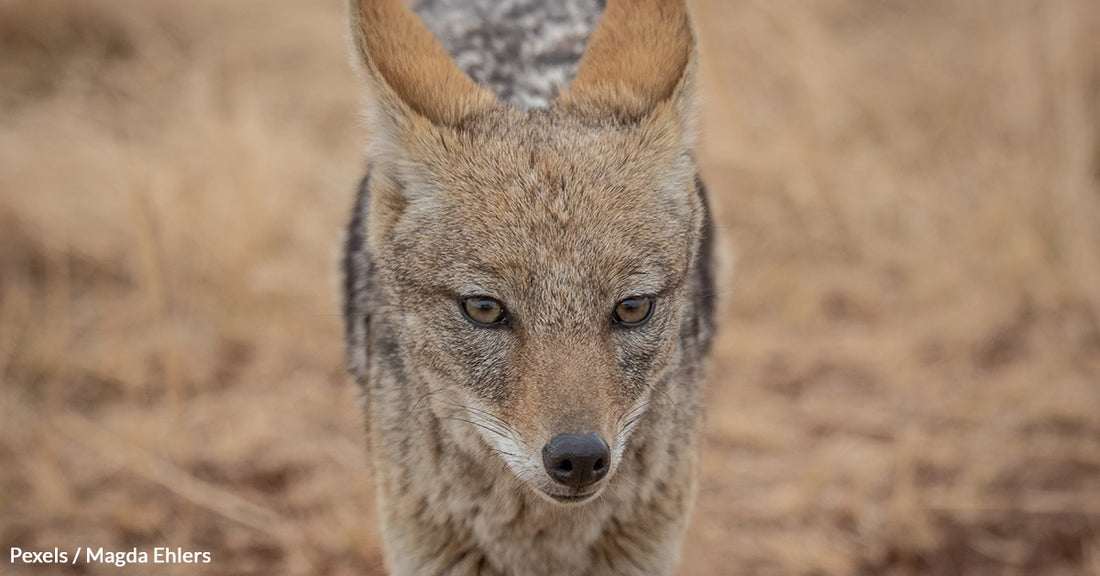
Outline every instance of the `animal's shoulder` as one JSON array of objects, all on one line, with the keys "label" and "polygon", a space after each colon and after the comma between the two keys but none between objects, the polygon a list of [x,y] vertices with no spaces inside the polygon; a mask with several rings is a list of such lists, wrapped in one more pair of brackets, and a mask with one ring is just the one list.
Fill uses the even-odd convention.
[{"label": "animal's shoulder", "polygon": [[501,98],[524,109],[547,105],[558,89],[567,85],[574,75],[588,37],[605,5],[604,0],[419,0],[414,7],[416,12],[449,52],[462,70],[479,83],[493,90]]}]

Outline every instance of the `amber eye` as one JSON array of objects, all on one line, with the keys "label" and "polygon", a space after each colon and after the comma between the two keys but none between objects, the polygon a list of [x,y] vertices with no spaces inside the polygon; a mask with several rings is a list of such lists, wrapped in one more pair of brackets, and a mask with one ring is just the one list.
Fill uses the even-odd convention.
[{"label": "amber eye", "polygon": [[504,322],[506,314],[504,307],[500,302],[492,298],[481,296],[473,296],[460,299],[460,307],[465,317],[480,326],[493,326],[498,325]]},{"label": "amber eye", "polygon": [[651,296],[633,296],[619,302],[614,311],[614,318],[617,323],[627,327],[632,327],[640,325],[647,321],[651,316],[654,306],[654,298]]}]

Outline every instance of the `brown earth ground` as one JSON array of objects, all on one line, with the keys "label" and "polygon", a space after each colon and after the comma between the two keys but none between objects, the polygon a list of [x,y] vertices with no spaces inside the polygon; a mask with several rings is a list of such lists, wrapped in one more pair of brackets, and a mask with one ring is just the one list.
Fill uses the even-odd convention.
[{"label": "brown earth ground", "polygon": [[[737,263],[709,386],[703,478],[680,574],[870,575],[1100,575],[1100,4],[1089,0],[745,1],[695,1],[704,54],[700,161]],[[213,552],[210,566],[132,566],[129,573],[226,574],[382,574],[382,565],[355,393],[344,371],[335,285],[337,244],[363,162],[360,87],[348,63],[342,1],[0,0],[0,541],[5,549],[176,547]],[[116,566],[18,567],[2,559],[0,574],[120,573]]]}]

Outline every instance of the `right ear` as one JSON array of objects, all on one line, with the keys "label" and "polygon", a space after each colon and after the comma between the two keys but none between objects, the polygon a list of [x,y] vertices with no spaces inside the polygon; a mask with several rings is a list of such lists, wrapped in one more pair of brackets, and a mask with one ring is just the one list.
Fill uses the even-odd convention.
[{"label": "right ear", "polygon": [[557,97],[557,104],[571,108],[593,110],[625,120],[634,121],[650,116],[660,109],[671,109],[684,125],[692,115],[694,107],[694,77],[697,59],[695,34],[685,0],[607,0],[606,9],[592,33],[572,84]]},{"label": "right ear", "polygon": [[349,12],[354,45],[366,70],[376,111],[384,116],[379,119],[402,132],[412,130],[424,120],[437,127],[457,127],[465,118],[496,105],[496,98],[491,92],[479,86],[460,70],[441,44],[415,15],[398,0],[349,0]]}]

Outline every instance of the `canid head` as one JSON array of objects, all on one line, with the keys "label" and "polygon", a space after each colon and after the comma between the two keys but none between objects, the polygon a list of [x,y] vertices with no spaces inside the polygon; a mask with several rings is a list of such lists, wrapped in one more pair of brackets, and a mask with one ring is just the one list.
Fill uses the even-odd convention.
[{"label": "canid head", "polygon": [[652,397],[681,360],[683,327],[692,296],[692,271],[699,254],[705,214],[691,154],[695,40],[683,0],[610,0],[572,83],[549,107],[526,111],[505,105],[462,73],[422,24],[395,0],[351,0],[352,30],[371,91],[372,166],[367,244],[381,291],[381,308],[407,375],[429,390],[417,402],[439,418],[455,449],[500,458],[533,493],[556,504],[580,504],[597,497],[615,474],[634,429],[646,414]]}]

